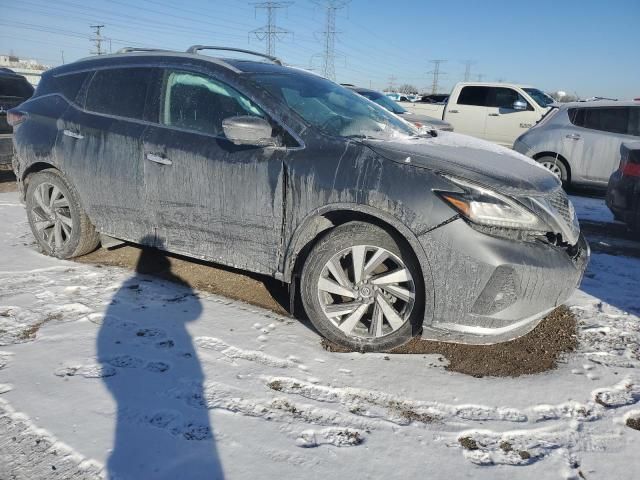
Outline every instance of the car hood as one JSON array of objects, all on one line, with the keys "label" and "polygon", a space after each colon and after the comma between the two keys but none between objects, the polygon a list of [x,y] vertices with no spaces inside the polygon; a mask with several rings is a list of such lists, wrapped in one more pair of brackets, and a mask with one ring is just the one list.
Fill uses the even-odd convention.
[{"label": "car hood", "polygon": [[443,173],[447,173],[497,190],[514,196],[546,194],[559,188],[561,182],[546,169],[533,160],[512,150],[465,135],[448,132],[438,131],[437,137],[405,137],[383,141],[368,139],[363,142],[377,153],[386,158]]}]

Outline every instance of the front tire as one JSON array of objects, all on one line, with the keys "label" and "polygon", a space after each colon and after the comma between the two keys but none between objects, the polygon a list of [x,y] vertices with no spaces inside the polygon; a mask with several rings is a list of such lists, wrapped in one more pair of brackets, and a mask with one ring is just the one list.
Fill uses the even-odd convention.
[{"label": "front tire", "polygon": [[562,160],[555,157],[546,156],[535,160],[555,175],[562,181],[563,185],[567,185],[569,181],[568,173],[567,168]]},{"label": "front tire", "polygon": [[302,272],[301,283],[301,294],[304,307],[310,320],[319,333],[332,342],[349,349],[360,351],[385,351],[404,344],[419,332],[424,308],[424,285],[418,263],[412,251],[379,226],[361,222],[349,222],[333,229],[318,242],[308,255]]},{"label": "front tire", "polygon": [[57,170],[47,169],[29,176],[26,197],[27,217],[33,234],[42,251],[48,255],[63,259],[71,258],[89,253],[99,245],[99,236],[82,207],[77,191]]}]

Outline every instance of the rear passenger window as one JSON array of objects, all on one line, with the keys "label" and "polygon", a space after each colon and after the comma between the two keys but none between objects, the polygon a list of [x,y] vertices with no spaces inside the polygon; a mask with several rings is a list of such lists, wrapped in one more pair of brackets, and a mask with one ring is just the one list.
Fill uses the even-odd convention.
[{"label": "rear passenger window", "polygon": [[590,129],[621,134],[631,134],[632,120],[630,117],[630,108],[626,107],[593,107],[589,108],[571,109],[569,115],[571,122],[575,125]]},{"label": "rear passenger window", "polygon": [[74,101],[77,96],[79,91],[88,75],[88,72],[82,72],[73,74],[63,75],[56,77],[59,92],[69,100]]},{"label": "rear passenger window", "polygon": [[489,88],[480,86],[466,86],[462,88],[462,89],[457,101],[457,104],[463,105],[484,106],[488,106],[488,98]]},{"label": "rear passenger window", "polygon": [[167,125],[193,130],[217,136],[223,136],[222,121],[229,117],[247,115],[265,118],[264,113],[252,101],[229,86],[207,76],[195,73],[174,71],[169,73],[167,77],[161,118],[163,123]]},{"label": "rear passenger window", "polygon": [[122,68],[97,71],[90,83],[87,94],[85,108],[95,112],[143,120],[146,95],[151,82],[152,75],[154,70],[147,68]]}]

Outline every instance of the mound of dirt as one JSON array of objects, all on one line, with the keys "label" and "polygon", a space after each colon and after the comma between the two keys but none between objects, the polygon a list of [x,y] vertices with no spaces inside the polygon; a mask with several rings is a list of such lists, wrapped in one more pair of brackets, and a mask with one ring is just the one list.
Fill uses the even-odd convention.
[{"label": "mound of dirt", "polygon": [[[503,377],[508,376],[513,377],[544,372],[555,368],[560,358],[566,353],[574,350],[577,345],[577,330],[575,317],[567,307],[560,306],[543,319],[537,327],[526,335],[512,341],[491,345],[467,345],[423,340],[418,336],[406,344],[389,352],[396,354],[440,354],[449,361],[448,370],[466,374],[476,377],[491,376]],[[329,351],[346,352],[342,347],[323,341],[323,347]]]}]

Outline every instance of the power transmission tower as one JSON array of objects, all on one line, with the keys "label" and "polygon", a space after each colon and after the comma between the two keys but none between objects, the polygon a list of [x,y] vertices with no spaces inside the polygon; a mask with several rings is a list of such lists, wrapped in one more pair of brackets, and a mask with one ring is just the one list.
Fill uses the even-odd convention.
[{"label": "power transmission tower", "polygon": [[475,63],[475,62],[471,60],[467,60],[463,63],[465,64],[465,68],[464,81],[466,82],[470,81],[471,77],[471,68]]},{"label": "power transmission tower", "polygon": [[251,31],[250,34],[254,35],[259,41],[266,40],[266,53],[271,56],[275,56],[275,48],[276,40],[279,40],[292,32],[276,26],[276,11],[279,9],[285,8],[293,4],[293,2],[276,2],[268,1],[266,2],[262,2],[250,3],[255,6],[256,13],[258,9],[265,9],[267,12],[267,24],[260,28]]},{"label": "power transmission tower", "polygon": [[325,30],[321,32],[323,39],[324,50],[322,54],[318,54],[322,57],[322,72],[325,77],[335,81],[335,59],[336,55],[335,48],[335,41],[337,32],[335,27],[336,21],[336,12],[346,6],[351,0],[313,0],[316,4],[325,9],[326,13],[326,21]]},{"label": "power transmission tower", "polygon": [[106,40],[101,34],[101,29],[104,28],[104,25],[90,25],[90,28],[94,28],[95,36],[91,38],[95,45],[95,50],[90,52],[91,54],[96,55],[101,55],[105,54],[102,48],[102,42]]},{"label": "power transmission tower", "polygon": [[393,92],[394,88],[395,80],[398,78],[394,75],[391,75],[389,78],[389,83],[388,90],[392,92]]},{"label": "power transmission tower", "polygon": [[438,93],[439,86],[438,82],[441,75],[446,75],[446,73],[440,71],[440,65],[447,60],[438,59],[429,61],[434,64],[434,69],[427,73],[433,74],[432,90],[432,94]]}]

